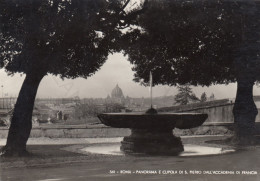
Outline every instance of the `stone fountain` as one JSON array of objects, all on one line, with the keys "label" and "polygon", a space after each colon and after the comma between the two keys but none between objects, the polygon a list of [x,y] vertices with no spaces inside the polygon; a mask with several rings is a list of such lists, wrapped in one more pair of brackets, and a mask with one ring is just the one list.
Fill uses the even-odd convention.
[{"label": "stone fountain", "polygon": [[[193,128],[200,126],[204,123],[208,116],[207,114],[195,113],[158,113],[152,106],[152,91],[151,86],[150,88],[151,104],[151,108],[144,113],[106,113],[98,115],[98,117],[101,121],[105,125],[117,128],[131,128],[131,135],[125,137],[121,143],[120,149],[124,152],[130,154],[137,154],[166,155],[177,155],[183,151],[185,151],[180,137],[174,136],[173,131],[174,128],[184,129],[188,129]],[[152,85],[151,81],[150,82],[150,86]],[[150,79],[152,79],[151,74]]]},{"label": "stone fountain", "polygon": [[207,114],[191,113],[159,113],[155,114],[141,113],[107,113],[105,114],[101,114],[98,116],[102,123],[108,126],[119,128],[131,128],[131,135],[125,137],[121,143],[121,147],[120,149],[126,153],[142,153],[149,154],[172,155],[177,155],[184,150],[183,145],[180,138],[173,135],[173,128],[188,129],[200,126],[207,119]]}]

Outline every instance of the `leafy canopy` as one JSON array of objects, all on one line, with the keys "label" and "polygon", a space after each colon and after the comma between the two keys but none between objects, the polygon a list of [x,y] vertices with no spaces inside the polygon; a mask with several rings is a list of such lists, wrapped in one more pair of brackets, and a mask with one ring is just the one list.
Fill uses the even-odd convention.
[{"label": "leafy canopy", "polygon": [[[208,86],[212,84],[225,83],[225,84],[236,81],[238,72],[244,71],[246,65],[248,72],[256,73],[259,69],[259,60],[256,60],[257,52],[251,47],[240,47],[244,42],[242,34],[250,32],[245,32],[243,21],[246,17],[250,17],[247,13],[253,12],[250,5],[237,2],[229,1],[189,1],[167,0],[160,1],[156,0],[151,0],[145,13],[140,16],[137,22],[138,28],[131,32],[127,33],[124,37],[125,46],[124,49],[129,58],[129,61],[134,65],[135,77],[135,81],[148,83],[149,79],[149,71],[153,71],[154,80],[154,84],[165,84],[172,85],[189,83],[193,85],[204,85]],[[248,57],[249,51],[252,59],[244,58],[245,52]],[[254,44],[257,39],[250,42]],[[236,57],[242,57],[237,60]],[[256,19],[251,19],[252,22]]]},{"label": "leafy canopy", "polygon": [[0,67],[4,67],[11,74],[18,72],[24,73],[45,74],[49,73],[54,75],[58,75],[63,78],[75,78],[79,76],[84,77],[92,75],[105,61],[109,53],[119,49],[115,43],[121,34],[120,27],[125,26],[126,16],[131,16],[134,12],[130,11],[127,15],[125,9],[129,2],[125,0],[49,0],[11,0],[1,0],[0,7]]}]

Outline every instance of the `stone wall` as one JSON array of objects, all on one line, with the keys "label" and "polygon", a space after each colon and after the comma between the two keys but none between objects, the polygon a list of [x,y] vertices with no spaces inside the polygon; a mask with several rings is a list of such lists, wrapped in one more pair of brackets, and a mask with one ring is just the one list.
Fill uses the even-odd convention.
[{"label": "stone wall", "polygon": [[207,118],[206,122],[234,122],[234,119],[232,111],[233,109],[233,104],[224,104],[226,105],[222,105],[214,107],[210,107],[200,108],[195,110],[191,110],[187,112],[197,112],[204,113],[208,114],[208,120]]},{"label": "stone wall", "polygon": [[[227,99],[223,99],[221,100],[211,101],[203,103],[198,103],[186,105],[178,106],[167,107],[158,109],[159,112],[197,112],[204,113],[208,114],[208,119],[205,121],[208,123],[223,123],[221,122],[228,123],[233,123],[234,119],[232,111],[233,110],[234,102],[235,101]],[[259,113],[256,118],[256,122],[260,122],[260,97],[258,96],[254,98]]]}]

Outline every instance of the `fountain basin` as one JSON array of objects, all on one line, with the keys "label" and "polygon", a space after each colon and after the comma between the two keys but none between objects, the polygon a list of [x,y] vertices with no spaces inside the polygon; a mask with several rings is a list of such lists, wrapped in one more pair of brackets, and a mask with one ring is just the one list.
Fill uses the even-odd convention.
[{"label": "fountain basin", "polygon": [[[215,146],[214,147],[207,145],[199,145],[189,144],[185,144],[184,147],[184,151],[180,154],[177,156],[183,157],[198,156],[217,155],[221,155],[231,153],[235,153],[236,151],[235,149],[231,147],[227,147]],[[114,143],[110,143],[92,144],[92,145],[81,149],[80,151],[88,153],[98,154],[109,155],[114,155],[121,156],[126,155],[120,149],[120,143],[116,143],[112,142]],[[67,151],[75,151],[75,148],[74,148],[70,146],[68,150],[67,148]]]},{"label": "fountain basin", "polygon": [[121,143],[120,150],[128,154],[134,154],[138,153],[154,155],[177,155],[184,151],[184,148],[180,138],[173,135],[172,129],[176,128],[183,129],[188,129],[200,126],[204,123],[208,116],[207,114],[195,113],[160,113],[156,114],[134,113],[105,113],[97,116],[101,121],[105,125],[117,128],[131,128],[131,135],[125,137]]},{"label": "fountain basin", "polygon": [[106,113],[98,115],[98,117],[101,121],[105,125],[117,128],[124,128],[147,129],[172,129],[176,128],[183,129],[188,129],[200,126],[204,123],[208,116],[207,114],[195,113],[161,113],[155,114],[135,113]]}]

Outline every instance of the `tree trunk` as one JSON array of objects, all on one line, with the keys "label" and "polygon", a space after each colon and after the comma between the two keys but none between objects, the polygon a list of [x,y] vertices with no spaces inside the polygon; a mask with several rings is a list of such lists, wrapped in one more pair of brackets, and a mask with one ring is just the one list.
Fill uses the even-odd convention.
[{"label": "tree trunk", "polygon": [[258,113],[258,111],[254,102],[253,97],[253,90],[254,82],[253,80],[249,80],[245,78],[239,78],[237,82],[237,93],[235,103],[233,110],[234,117],[235,133],[235,142],[239,144],[250,144],[254,143],[255,125],[255,120],[256,116]]},{"label": "tree trunk", "polygon": [[237,92],[235,104],[233,109],[235,130],[235,135],[234,139],[235,143],[244,144],[253,144],[255,141],[254,137],[255,131],[255,119],[258,111],[254,102],[253,97],[253,87],[258,73],[259,61],[258,55],[259,49],[259,45],[258,41],[260,37],[259,36],[258,10],[256,4],[254,0],[247,1],[241,1],[238,10],[239,14],[238,14],[241,18],[241,42],[238,46],[235,52],[234,56],[235,60],[234,64],[236,73],[237,81]]},{"label": "tree trunk", "polygon": [[35,98],[37,93],[38,87],[44,75],[31,74],[27,74],[20,91],[15,106],[11,120],[11,123],[9,131],[6,145],[2,148],[1,153],[2,156],[23,156],[28,154],[26,150],[26,144],[30,134],[32,127],[32,116],[34,105]]}]

